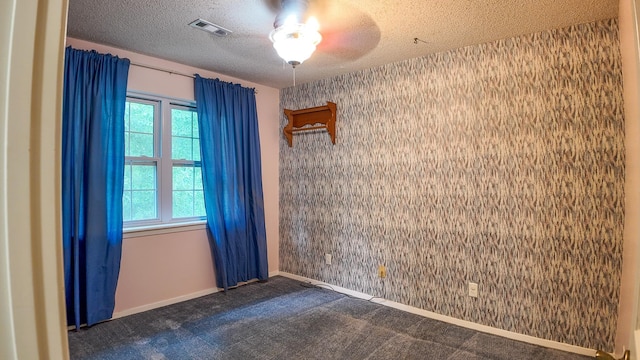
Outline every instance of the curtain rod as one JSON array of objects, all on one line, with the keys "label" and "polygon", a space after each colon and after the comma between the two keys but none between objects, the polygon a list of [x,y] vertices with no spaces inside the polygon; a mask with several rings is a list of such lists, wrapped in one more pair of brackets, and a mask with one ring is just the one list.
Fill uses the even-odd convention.
[{"label": "curtain rod", "polygon": [[[133,62],[130,62],[131,65],[135,66],[149,69],[164,72],[171,74],[178,75],[191,78],[195,78],[195,74],[190,74],[179,72],[174,71],[162,68],[152,66]],[[258,93],[257,89],[254,88],[254,92],[257,94]]]},{"label": "curtain rod", "polygon": [[195,78],[195,75],[191,74],[181,73],[183,72],[178,72],[161,68],[148,65],[131,62],[131,66],[132,65],[145,68],[154,70],[182,76],[186,77]]}]

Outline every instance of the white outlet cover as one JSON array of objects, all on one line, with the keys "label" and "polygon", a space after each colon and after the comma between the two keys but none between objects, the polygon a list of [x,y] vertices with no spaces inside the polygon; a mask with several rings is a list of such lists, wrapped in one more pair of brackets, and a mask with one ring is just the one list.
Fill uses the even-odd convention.
[{"label": "white outlet cover", "polygon": [[331,265],[332,257],[332,255],[330,254],[325,254],[325,262],[327,265]]},{"label": "white outlet cover", "polygon": [[478,285],[479,284],[470,282],[469,285],[468,290],[469,288],[469,296],[474,297],[478,297]]}]

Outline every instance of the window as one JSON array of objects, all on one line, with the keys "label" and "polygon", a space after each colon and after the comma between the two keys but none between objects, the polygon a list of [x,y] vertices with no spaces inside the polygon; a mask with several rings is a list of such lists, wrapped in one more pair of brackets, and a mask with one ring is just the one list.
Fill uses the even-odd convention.
[{"label": "window", "polygon": [[203,219],[205,215],[200,156],[200,151],[197,114],[193,104],[160,98],[129,96],[126,103],[125,114],[125,170],[123,204],[123,216],[125,227],[149,225],[164,223],[177,223]]},{"label": "window", "polygon": [[174,218],[185,218],[205,215],[200,156],[200,148],[197,115],[193,108],[175,107],[171,109],[171,125],[172,169],[172,213]]},{"label": "window", "polygon": [[158,220],[158,184],[157,177],[159,161],[159,150],[157,144],[157,140],[159,117],[159,103],[139,99],[133,100],[129,98],[125,105],[125,160],[123,206],[123,221]]}]

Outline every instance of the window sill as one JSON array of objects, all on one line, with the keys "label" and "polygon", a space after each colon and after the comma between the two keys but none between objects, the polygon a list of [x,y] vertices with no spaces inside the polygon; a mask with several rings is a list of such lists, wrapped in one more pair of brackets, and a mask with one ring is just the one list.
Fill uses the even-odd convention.
[{"label": "window sill", "polygon": [[157,224],[145,226],[123,228],[123,239],[157,235],[189,231],[202,230],[206,229],[206,220],[196,220],[198,221],[185,222],[179,223]]}]

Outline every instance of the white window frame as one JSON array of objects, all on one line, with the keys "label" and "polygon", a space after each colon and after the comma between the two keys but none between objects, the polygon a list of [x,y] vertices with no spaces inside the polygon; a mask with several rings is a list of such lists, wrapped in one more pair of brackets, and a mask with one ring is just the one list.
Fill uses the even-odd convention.
[{"label": "white window frame", "polygon": [[172,169],[174,164],[194,163],[193,161],[173,160],[171,156],[172,135],[171,130],[171,109],[176,108],[191,108],[195,110],[195,101],[172,98],[160,95],[134,91],[127,91],[127,100],[139,101],[143,103],[157,104],[157,112],[154,117],[154,144],[156,151],[153,158],[143,157],[127,157],[136,161],[156,162],[157,200],[157,219],[126,221],[123,225],[124,233],[136,233],[142,231],[151,231],[157,233],[174,232],[171,228],[186,227],[190,230],[203,228],[206,223],[206,216],[201,216],[173,219],[172,214]]}]

